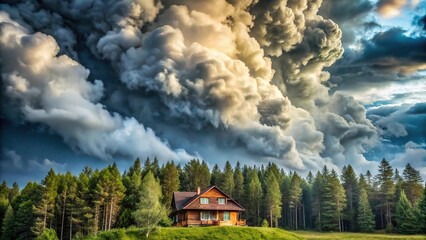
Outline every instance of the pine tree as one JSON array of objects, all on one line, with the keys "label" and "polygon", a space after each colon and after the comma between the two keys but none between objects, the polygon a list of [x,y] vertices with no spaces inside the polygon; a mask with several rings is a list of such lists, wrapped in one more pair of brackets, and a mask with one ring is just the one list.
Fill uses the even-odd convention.
[{"label": "pine tree", "polygon": [[54,214],[55,199],[57,194],[57,178],[56,173],[51,168],[47,175],[42,182],[43,187],[41,193],[41,201],[36,204],[35,213],[37,217],[35,226],[32,229],[36,235],[40,235],[46,227],[49,228]]},{"label": "pine tree", "polygon": [[408,163],[405,168],[403,172],[403,187],[407,197],[412,205],[414,205],[420,198],[422,196],[423,186],[422,187],[423,180],[421,176],[419,171],[415,169]]},{"label": "pine tree", "polygon": [[[9,199],[8,197],[9,193],[9,189],[7,186],[6,182],[4,181],[0,186],[0,226],[2,225],[3,220],[5,217],[6,212],[9,205]],[[0,227],[0,236],[2,235],[2,230]]]},{"label": "pine tree", "polygon": [[138,226],[146,228],[146,237],[148,237],[150,233],[157,225],[162,219],[167,218],[167,209],[161,203],[162,196],[160,184],[156,180],[151,172],[148,172],[145,176],[142,181],[142,189],[143,189],[139,205],[137,210],[132,214]]},{"label": "pine tree", "polygon": [[60,237],[61,240],[64,239],[66,228],[68,226],[67,221],[68,219],[66,218],[67,214],[67,206],[69,206],[70,198],[70,186],[72,181],[74,181],[74,178],[70,172],[69,172],[64,175],[60,175],[58,181],[57,195],[56,206],[57,212],[59,213],[58,216],[60,222],[59,225],[58,233]]},{"label": "pine tree", "polygon": [[92,229],[88,226],[91,226],[94,217],[91,199],[90,188],[90,179],[92,176],[92,170],[86,167],[79,175],[77,181],[77,194],[74,205],[75,210],[76,214],[75,213],[75,218],[79,220],[75,227],[77,234],[82,235],[82,236],[92,234]]},{"label": "pine tree", "polygon": [[20,188],[19,190],[19,185],[15,182],[14,182],[11,189],[9,189],[8,195],[9,203],[11,203],[19,194]]},{"label": "pine tree", "polygon": [[282,203],[281,198],[282,198],[280,189],[279,184],[274,174],[270,174],[266,176],[265,183],[266,190],[265,197],[265,201],[267,208],[268,215],[269,215],[271,227],[273,227],[275,222],[275,227],[278,227],[278,219],[281,218],[281,213]]},{"label": "pine tree", "polygon": [[323,204],[325,193],[325,188],[326,184],[325,177],[318,171],[314,180],[313,185],[313,211],[315,219],[315,223],[317,230],[322,231],[323,229],[323,215],[322,217],[323,211]]},{"label": "pine tree", "polygon": [[244,177],[241,170],[240,164],[241,163],[237,162],[234,172],[234,183],[233,198],[238,202],[240,202],[241,201],[244,194]]},{"label": "pine tree", "polygon": [[258,176],[257,171],[256,169],[251,169],[247,171],[249,172],[248,173],[246,189],[246,198],[245,196],[247,207],[247,212],[248,222],[252,225],[259,226],[260,222],[260,210],[263,193],[262,186]]},{"label": "pine tree", "polygon": [[162,173],[163,177],[162,185],[163,203],[165,206],[170,206],[171,204],[173,192],[178,191],[179,189],[180,184],[179,177],[179,172],[174,162],[167,162],[164,168]]},{"label": "pine tree", "polygon": [[291,186],[291,176],[293,175],[288,176],[287,174],[284,174],[283,177],[281,184],[282,202],[283,203],[282,208],[282,226],[290,228],[294,225],[292,223],[293,219],[291,213],[290,202],[291,192],[290,194]]},{"label": "pine tree", "polygon": [[229,161],[226,161],[224,169],[222,176],[222,181],[220,187],[225,193],[231,196],[233,195],[233,190],[235,186],[234,183],[234,175],[232,167]]},{"label": "pine tree", "polygon": [[222,176],[221,171],[218,165],[216,164],[215,164],[212,171],[211,176],[211,185],[215,185],[218,186],[222,184],[221,182],[222,180]]},{"label": "pine tree", "polygon": [[[115,223],[117,219],[118,214],[120,210],[120,203],[124,196],[124,192],[125,188],[122,181],[119,171],[115,163],[111,166],[106,167],[108,168],[102,170],[99,174],[96,185],[94,201],[95,205],[95,225],[99,225],[98,219],[102,219],[101,226],[101,230],[110,230]],[[95,228],[95,233],[97,231]],[[102,217],[99,215],[102,214]],[[98,211],[101,210],[102,212]]]},{"label": "pine tree", "polygon": [[358,223],[358,227],[361,232],[372,232],[374,229],[375,222],[374,221],[374,216],[371,209],[370,202],[369,204],[367,193],[365,189],[361,188],[360,191],[359,199],[358,214],[357,219]]},{"label": "pine tree", "polygon": [[419,222],[422,223],[422,227],[423,233],[426,233],[426,187],[425,185],[423,192],[423,194],[421,200],[420,200],[418,205],[419,211]]},{"label": "pine tree", "polygon": [[7,209],[5,213],[4,219],[2,223],[2,232],[1,239],[4,240],[12,240],[15,235],[14,230],[14,212],[12,207],[10,206],[12,205],[8,205]]},{"label": "pine tree", "polygon": [[292,226],[294,229],[298,229],[298,212],[300,205],[302,195],[301,180],[301,179],[297,173],[296,172],[292,175],[291,180],[290,188],[289,201],[289,205],[294,217],[293,218],[294,220]]},{"label": "pine tree", "polygon": [[396,214],[395,219],[397,224],[396,229],[398,233],[409,234],[413,234],[417,233],[421,231],[421,227],[418,221],[415,210],[411,205],[403,190],[400,195],[400,198],[396,206]]},{"label": "pine tree", "polygon": [[342,168],[342,180],[345,191],[347,203],[347,206],[344,211],[345,218],[346,220],[344,226],[344,230],[347,229],[353,232],[356,228],[356,220],[358,204],[358,195],[359,197],[358,188],[358,181],[354,170],[351,165],[346,166]]},{"label": "pine tree", "polygon": [[382,208],[385,216],[386,222],[386,228],[391,231],[392,227],[392,207],[394,204],[393,194],[395,193],[395,186],[393,180],[393,170],[389,162],[384,159],[380,162],[379,169],[379,173],[377,176],[377,181],[378,179],[380,197],[383,201]]},{"label": "pine tree", "polygon": [[311,176],[310,177],[308,172],[307,180],[306,181],[302,181],[302,197],[303,227],[305,229],[314,229],[313,214],[313,177],[311,172]]},{"label": "pine tree", "polygon": [[123,184],[125,188],[125,195],[122,202],[122,207],[117,222],[117,226],[122,227],[128,227],[135,224],[134,220],[132,219],[131,214],[137,208],[141,194],[142,170],[141,163],[138,157],[125,175],[124,173]]},{"label": "pine tree", "polygon": [[336,172],[333,169],[329,175],[326,170],[322,172],[326,182],[324,190],[323,201],[322,200],[323,207],[322,211],[323,219],[322,226],[324,231],[342,231],[342,214],[343,210],[346,206],[346,200],[345,193],[344,189],[339,180]]}]

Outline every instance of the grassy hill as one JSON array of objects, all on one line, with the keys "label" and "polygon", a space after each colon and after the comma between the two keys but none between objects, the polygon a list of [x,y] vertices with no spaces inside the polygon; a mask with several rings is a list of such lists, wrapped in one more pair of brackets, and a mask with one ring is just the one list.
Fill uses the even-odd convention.
[{"label": "grassy hill", "polygon": [[[373,234],[355,233],[327,233],[304,231],[291,232],[280,229],[272,228],[250,227],[193,227],[185,228],[173,227],[171,228],[160,228],[156,231],[152,233],[148,239],[159,240],[166,240],[173,239],[186,240],[201,239],[205,240],[214,239],[223,240],[236,239],[240,240],[249,239],[284,239],[289,240],[308,239],[320,239],[335,240],[343,239],[382,240],[415,240],[426,239],[426,235],[407,235],[391,234],[377,233]],[[88,237],[83,240],[140,240],[146,239],[143,233],[143,230],[135,228],[126,230],[122,229],[117,229],[106,232],[102,232],[95,236]]]},{"label": "grassy hill", "polygon": [[[304,238],[290,232],[281,229],[271,228],[249,227],[226,227],[198,227],[180,228],[176,227],[170,228],[160,228],[151,234],[148,239],[158,240],[181,239],[181,240],[188,239],[204,239],[202,240],[211,239],[216,239],[220,240],[229,239],[251,239],[255,240],[262,239],[284,239],[293,240],[304,239]],[[117,239],[127,240],[146,239],[144,235],[142,234],[140,229],[133,229],[127,230],[120,229],[98,234],[95,238],[94,236],[84,239],[89,240],[108,240]]]}]

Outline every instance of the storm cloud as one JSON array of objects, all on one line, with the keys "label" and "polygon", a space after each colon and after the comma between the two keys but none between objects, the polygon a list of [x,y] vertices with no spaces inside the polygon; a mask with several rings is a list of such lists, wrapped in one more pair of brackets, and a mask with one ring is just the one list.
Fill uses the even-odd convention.
[{"label": "storm cloud", "polygon": [[[153,154],[164,160],[184,160],[198,155],[180,149],[179,142],[160,138],[166,129],[173,128],[182,134],[178,138],[190,138],[189,132],[211,133],[212,143],[218,146],[222,140],[228,145],[243,149],[251,158],[260,161],[273,161],[288,168],[302,170],[319,169],[325,164],[338,167],[348,163],[365,166],[370,165],[362,154],[366,146],[376,141],[376,129],[367,119],[364,107],[353,98],[341,92],[330,93],[326,83],[331,75],[323,69],[330,66],[343,55],[342,32],[335,22],[318,15],[322,1],[202,1],[115,1],[43,0],[38,2],[22,1],[1,6],[1,47],[2,71],[7,99],[20,110],[10,121],[24,121],[46,125],[74,149],[99,158],[109,158],[120,155],[133,157]],[[78,63],[82,44],[97,58],[111,68],[115,75],[111,81],[89,80],[90,71]],[[151,118],[152,129],[144,127],[144,120]],[[112,96],[103,94],[106,88],[112,89]],[[199,156],[212,161],[219,161],[210,156]],[[39,25],[39,19],[45,19],[45,24]],[[215,139],[218,133],[226,138]],[[118,113],[110,109],[120,109]]]}]

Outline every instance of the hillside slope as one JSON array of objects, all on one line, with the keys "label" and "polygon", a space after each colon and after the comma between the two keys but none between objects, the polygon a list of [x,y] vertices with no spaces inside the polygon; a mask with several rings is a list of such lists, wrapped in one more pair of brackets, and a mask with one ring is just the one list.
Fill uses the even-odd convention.
[{"label": "hillside slope", "polygon": [[[271,228],[249,227],[197,227],[183,228],[174,227],[170,228],[160,228],[151,234],[148,239],[158,240],[181,239],[204,239],[202,240],[211,239],[216,239],[220,240],[227,239],[280,239],[293,240],[304,239],[304,238],[290,232],[281,229]],[[87,240],[101,240],[112,239],[133,240],[146,239],[140,229],[132,229],[128,230],[118,229],[98,234],[98,236],[85,238]]]}]

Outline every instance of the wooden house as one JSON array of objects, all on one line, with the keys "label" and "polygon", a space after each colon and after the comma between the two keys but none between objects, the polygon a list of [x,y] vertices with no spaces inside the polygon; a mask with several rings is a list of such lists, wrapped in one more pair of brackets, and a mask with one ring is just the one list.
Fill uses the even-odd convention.
[{"label": "wooden house", "polygon": [[238,203],[214,185],[202,190],[198,187],[197,192],[174,192],[171,205],[172,211],[170,215],[173,221],[173,226],[205,226],[212,225],[225,226],[237,225],[239,226],[246,225],[246,221],[240,218],[242,212],[246,210]]}]

